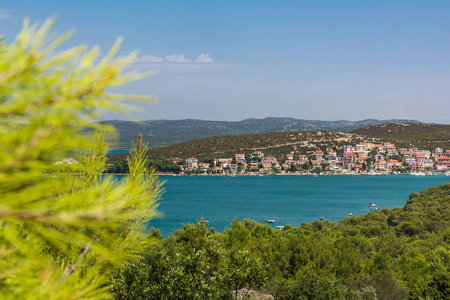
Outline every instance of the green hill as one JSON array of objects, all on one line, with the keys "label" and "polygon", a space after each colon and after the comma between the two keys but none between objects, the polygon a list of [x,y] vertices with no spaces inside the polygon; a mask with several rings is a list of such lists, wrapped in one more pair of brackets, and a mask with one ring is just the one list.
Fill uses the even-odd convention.
[{"label": "green hill", "polygon": [[381,139],[381,140],[395,143],[397,147],[404,147],[406,148],[414,146],[422,149],[426,149],[430,150],[439,147],[446,149],[450,149],[450,125],[415,124],[386,124],[384,125],[379,125],[361,128],[351,131],[351,133],[368,137]]},{"label": "green hill", "polygon": [[141,133],[145,142],[149,143],[150,148],[156,148],[175,144],[197,139],[201,139],[209,137],[277,132],[310,131],[326,130],[347,132],[355,129],[373,125],[396,123],[422,123],[414,120],[400,120],[396,119],[384,120],[369,119],[357,121],[340,120],[336,121],[309,120],[290,118],[279,118],[269,117],[262,119],[247,119],[240,121],[216,121],[191,119],[179,120],[150,120],[139,122],[134,122],[119,120],[104,121],[116,128],[119,134],[118,139],[108,139],[109,144],[115,148],[124,149],[128,149],[131,142]]},{"label": "green hill", "polygon": [[[114,281],[114,290],[117,299],[126,299],[130,295],[145,295],[147,299],[160,298],[164,295],[185,295],[187,286],[189,293],[199,299],[208,293],[210,299],[231,299],[230,292],[239,288],[258,289],[279,299],[399,299],[450,299],[450,183],[412,194],[403,207],[372,212],[358,217],[349,216],[335,224],[327,221],[317,221],[296,227],[286,225],[282,231],[248,219],[241,221],[236,219],[222,234],[208,228],[208,223],[201,219],[195,224],[183,224],[176,234],[163,239],[158,231],[153,228],[152,235],[160,238],[157,245],[146,253],[143,259],[140,255],[128,265]],[[170,282],[167,278],[177,278]],[[222,298],[217,295],[229,295]]]},{"label": "green hill", "polygon": [[[334,146],[338,147],[347,144],[354,144],[366,139],[358,135],[343,132],[327,131],[304,131],[302,132],[279,132],[258,134],[225,136],[206,138],[182,143],[150,150],[148,155],[150,159],[154,159],[162,157],[171,158],[182,158],[195,157],[201,160],[212,158],[223,158],[234,157],[235,153],[244,153],[249,156],[253,151],[260,150],[264,152],[266,156],[274,156],[278,158],[282,158],[288,153],[294,151],[298,154],[310,154],[318,148],[323,149]],[[110,155],[111,162],[117,161],[125,158],[127,154]]]}]

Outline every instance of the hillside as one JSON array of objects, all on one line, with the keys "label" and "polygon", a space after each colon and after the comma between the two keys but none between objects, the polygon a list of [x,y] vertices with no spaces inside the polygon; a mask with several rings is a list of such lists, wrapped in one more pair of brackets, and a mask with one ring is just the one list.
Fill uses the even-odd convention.
[{"label": "hillside", "polygon": [[[149,150],[149,158],[154,159],[161,157],[172,158],[176,157],[180,158],[195,157],[201,160],[209,158],[221,158],[234,157],[235,153],[245,153],[247,156],[256,150],[262,150],[266,156],[274,156],[278,158],[282,158],[288,153],[295,151],[299,154],[307,154],[313,152],[318,147],[323,148],[327,147],[340,146],[347,144],[354,144],[364,139],[359,135],[341,132],[329,131],[305,131],[301,132],[278,132],[258,134],[229,136],[212,137]],[[121,160],[126,157],[126,153],[110,156],[111,161]]]},{"label": "hillside", "polygon": [[[230,299],[230,291],[240,288],[259,289],[265,294],[273,295],[275,299],[389,299],[393,300],[414,299],[450,299],[450,182],[443,185],[427,189],[419,193],[412,193],[404,206],[370,213],[357,217],[349,216],[337,223],[322,221],[303,223],[298,227],[287,225],[281,230],[247,219],[240,221],[236,218],[222,234],[208,227],[208,223],[201,219],[195,224],[183,224],[176,234],[163,239],[159,231],[153,228],[150,234],[159,238],[157,245],[145,253],[145,257],[137,257],[113,279],[116,299],[128,299],[130,295],[145,295],[146,299],[157,299],[164,295],[185,295],[186,287],[200,299],[207,292],[211,295],[228,295],[228,297],[211,297],[207,299]],[[166,284],[168,278],[182,278],[171,282],[169,289]]]},{"label": "hillside", "polygon": [[384,125],[379,125],[361,128],[351,131],[351,133],[368,137],[381,139],[381,140],[395,143],[397,147],[404,147],[406,148],[414,146],[423,149],[428,149],[430,150],[439,147],[446,149],[450,149],[450,125],[413,124],[386,124]]},{"label": "hillside", "polygon": [[370,119],[358,121],[347,121],[345,120],[333,121],[308,120],[289,118],[265,118],[263,119],[248,119],[234,122],[220,121],[210,121],[189,119],[183,120],[153,120],[138,122],[140,123],[119,120],[105,121],[117,128],[119,135],[119,140],[114,142],[110,141],[111,147],[126,149],[130,147],[131,141],[135,139],[139,133],[143,134],[144,141],[150,144],[150,148],[154,148],[171,145],[197,139],[218,136],[236,135],[262,133],[277,132],[306,131],[328,130],[345,132],[368,126],[381,124],[394,123],[420,123],[419,121],[409,120],[380,120]]}]

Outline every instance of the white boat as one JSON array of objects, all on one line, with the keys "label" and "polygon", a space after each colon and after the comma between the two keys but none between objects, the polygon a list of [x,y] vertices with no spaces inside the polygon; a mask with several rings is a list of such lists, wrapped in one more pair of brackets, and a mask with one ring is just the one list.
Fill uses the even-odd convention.
[{"label": "white boat", "polygon": [[273,219],[268,219],[264,222],[267,223],[275,223],[275,220]]},{"label": "white boat", "polygon": [[372,203],[371,204],[370,203],[368,207],[371,209],[369,210],[378,210],[378,206],[377,208],[376,204]]},{"label": "white boat", "polygon": [[412,172],[409,174],[416,176],[425,176],[426,174],[422,172]]},{"label": "white boat", "polygon": [[447,176],[450,176],[450,172],[448,172],[444,174]]},{"label": "white boat", "polygon": [[283,230],[285,226],[279,225],[280,226],[277,226],[275,227],[281,230]]}]

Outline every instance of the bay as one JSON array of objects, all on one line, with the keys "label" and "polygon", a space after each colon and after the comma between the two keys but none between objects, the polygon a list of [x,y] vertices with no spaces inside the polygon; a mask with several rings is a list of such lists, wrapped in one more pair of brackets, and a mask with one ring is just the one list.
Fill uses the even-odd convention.
[{"label": "bay", "polygon": [[114,150],[109,150],[107,154],[108,155],[113,155],[127,153],[131,152],[133,150],[125,149],[112,149]]},{"label": "bay", "polygon": [[321,216],[332,222],[337,222],[352,213],[355,217],[369,212],[369,203],[375,203],[380,209],[385,208],[403,207],[412,192],[419,192],[424,189],[449,182],[450,177],[442,175],[434,176],[388,175],[375,176],[365,175],[353,176],[349,175],[315,176],[267,176],[263,177],[247,176],[230,177],[208,176],[161,176],[160,180],[165,182],[163,186],[165,191],[159,203],[158,210],[164,214],[160,217],[153,219],[149,225],[160,229],[161,233],[165,236],[181,227],[181,223],[194,223],[203,216],[208,221],[210,226],[221,232],[237,217],[241,220],[247,218],[263,222],[271,217],[277,221],[270,226],[284,225],[289,224],[297,227],[303,222],[308,222],[319,220]]}]

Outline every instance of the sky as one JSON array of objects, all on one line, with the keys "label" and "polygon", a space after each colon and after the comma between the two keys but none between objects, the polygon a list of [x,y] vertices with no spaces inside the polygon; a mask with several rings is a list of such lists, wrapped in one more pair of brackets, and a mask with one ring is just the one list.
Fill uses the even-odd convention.
[{"label": "sky", "polygon": [[[155,95],[158,99],[158,103],[140,105],[141,111],[135,114],[139,119],[198,119],[235,121],[249,118],[282,117],[317,120],[348,120],[405,118],[429,122],[450,124],[450,1],[419,0],[401,1],[337,1],[312,0],[308,1],[227,1],[71,0],[0,0],[0,31],[10,43],[20,31],[24,17],[41,22],[49,17],[56,16],[55,32],[62,33],[72,28],[76,29],[74,36],[62,46],[61,50],[80,44],[91,46],[99,45],[105,54],[119,35],[125,38],[120,53],[124,55],[139,49],[139,60],[131,67],[140,71],[159,70],[157,75],[114,89],[115,92],[137,95]],[[113,115],[104,115],[105,119],[119,118]]]}]

